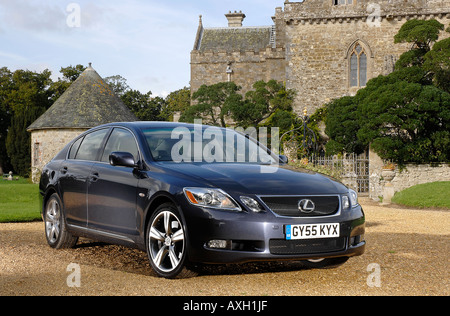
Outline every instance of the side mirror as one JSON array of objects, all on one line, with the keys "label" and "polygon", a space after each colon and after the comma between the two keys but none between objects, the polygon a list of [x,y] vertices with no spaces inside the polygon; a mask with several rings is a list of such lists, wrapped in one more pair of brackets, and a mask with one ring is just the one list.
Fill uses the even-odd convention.
[{"label": "side mirror", "polygon": [[110,164],[113,166],[119,166],[135,168],[137,166],[133,156],[131,153],[125,152],[112,152],[109,157]]},{"label": "side mirror", "polygon": [[284,155],[279,155],[279,158],[282,163],[287,164],[288,164],[288,157]]}]

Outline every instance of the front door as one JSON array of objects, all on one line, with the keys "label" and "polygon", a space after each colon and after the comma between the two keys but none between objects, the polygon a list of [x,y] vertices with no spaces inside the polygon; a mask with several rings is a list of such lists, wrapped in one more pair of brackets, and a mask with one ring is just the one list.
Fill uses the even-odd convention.
[{"label": "front door", "polygon": [[88,188],[88,228],[105,231],[121,235],[138,235],[136,210],[137,188],[139,180],[135,170],[129,167],[113,166],[109,164],[109,155],[113,152],[130,152],[134,157],[137,162],[139,159],[138,149],[134,136],[130,131],[120,128],[115,128],[112,132],[107,142],[100,161],[95,163],[91,170]]}]

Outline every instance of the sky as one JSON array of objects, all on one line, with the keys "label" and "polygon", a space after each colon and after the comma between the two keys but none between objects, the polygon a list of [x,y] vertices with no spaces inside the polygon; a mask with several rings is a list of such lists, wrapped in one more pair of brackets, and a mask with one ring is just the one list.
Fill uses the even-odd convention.
[{"label": "sky", "polygon": [[98,0],[94,1],[80,0],[0,0],[0,67],[7,67],[12,71],[23,69],[39,72],[49,68],[55,81],[62,76],[59,71],[63,67],[80,64],[87,66],[90,61],[93,67],[103,78],[116,75],[124,77],[131,88],[145,93],[152,90],[153,95],[165,96],[173,91],[189,86],[190,74],[190,53],[193,47],[199,21],[199,15],[203,16],[203,27],[227,27],[227,20],[224,14],[236,10],[247,14],[243,26],[261,26],[273,24],[271,18],[275,13],[275,7],[283,7],[284,0],[172,0],[168,1],[142,0]]}]

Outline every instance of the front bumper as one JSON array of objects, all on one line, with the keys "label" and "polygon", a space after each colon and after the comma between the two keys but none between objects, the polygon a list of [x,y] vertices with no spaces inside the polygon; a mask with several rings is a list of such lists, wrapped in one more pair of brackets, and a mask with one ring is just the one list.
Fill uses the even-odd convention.
[{"label": "front bumper", "polygon": [[[349,257],[362,255],[365,250],[365,218],[362,207],[358,206],[350,210],[342,211],[338,215],[320,217],[306,218],[278,217],[271,212],[263,213],[248,213],[244,212],[236,213],[224,211],[207,209],[193,209],[189,212],[191,216],[186,216],[188,240],[189,261],[213,264],[234,263],[240,263],[258,261],[299,260],[340,257]],[[336,238],[330,238],[299,240],[286,240],[285,225],[314,224],[324,224],[325,223],[340,223],[340,236]],[[217,244],[222,245],[217,249]],[[220,243],[210,241],[222,241]]]}]

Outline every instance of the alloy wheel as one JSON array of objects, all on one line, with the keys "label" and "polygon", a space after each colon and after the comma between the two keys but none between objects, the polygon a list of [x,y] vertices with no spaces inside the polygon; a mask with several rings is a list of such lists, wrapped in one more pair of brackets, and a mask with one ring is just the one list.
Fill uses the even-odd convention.
[{"label": "alloy wheel", "polygon": [[59,204],[56,199],[51,199],[47,205],[47,209],[45,215],[45,223],[46,235],[49,243],[54,244],[56,243],[59,237],[61,229],[61,209]]},{"label": "alloy wheel", "polygon": [[173,212],[166,209],[157,214],[151,224],[149,232],[149,255],[155,267],[163,273],[171,273],[173,272],[182,265],[183,257],[186,248],[185,241],[185,235],[182,223],[179,219]]}]

